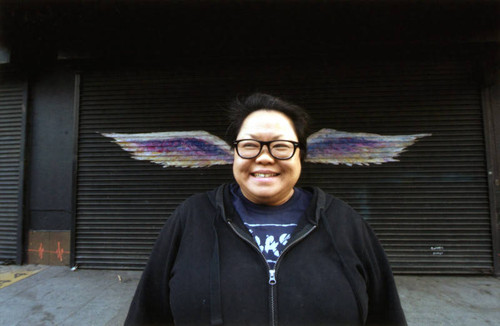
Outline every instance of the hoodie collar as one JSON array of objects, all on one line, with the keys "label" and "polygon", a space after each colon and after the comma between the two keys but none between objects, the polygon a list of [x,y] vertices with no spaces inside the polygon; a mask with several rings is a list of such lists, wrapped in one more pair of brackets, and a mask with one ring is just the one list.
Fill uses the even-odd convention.
[{"label": "hoodie collar", "polygon": [[[233,216],[234,212],[234,208],[232,206],[231,201],[230,184],[224,184],[216,188],[213,194],[211,199],[214,205],[219,212],[224,221],[227,221],[228,217]],[[321,216],[322,212],[325,208],[326,204],[326,194],[320,188],[316,187],[305,187],[304,189],[312,193],[313,195],[309,206],[306,211],[306,218],[311,224],[317,225]]]}]

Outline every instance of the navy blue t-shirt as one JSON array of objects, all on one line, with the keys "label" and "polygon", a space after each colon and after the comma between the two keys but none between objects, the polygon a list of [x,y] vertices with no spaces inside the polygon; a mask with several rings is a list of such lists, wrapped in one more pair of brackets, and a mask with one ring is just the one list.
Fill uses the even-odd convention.
[{"label": "navy blue t-shirt", "polygon": [[279,256],[285,247],[300,219],[307,208],[312,198],[312,194],[300,188],[294,188],[294,193],[290,199],[284,204],[277,206],[258,205],[248,200],[242,193],[238,185],[235,184],[230,188],[233,195],[233,205],[264,255],[271,269],[273,270]]}]

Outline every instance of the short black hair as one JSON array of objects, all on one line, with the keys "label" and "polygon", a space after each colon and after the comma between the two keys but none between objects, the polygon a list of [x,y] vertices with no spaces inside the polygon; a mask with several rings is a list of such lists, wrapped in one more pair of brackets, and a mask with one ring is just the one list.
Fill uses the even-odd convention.
[{"label": "short black hair", "polygon": [[309,134],[309,115],[299,106],[285,101],[277,97],[262,93],[255,93],[243,98],[237,98],[229,105],[229,125],[226,131],[226,141],[232,146],[238,135],[245,119],[253,112],[261,110],[266,110],[277,111],[287,116],[292,122],[299,144],[301,158],[302,162],[307,156],[307,138]]}]

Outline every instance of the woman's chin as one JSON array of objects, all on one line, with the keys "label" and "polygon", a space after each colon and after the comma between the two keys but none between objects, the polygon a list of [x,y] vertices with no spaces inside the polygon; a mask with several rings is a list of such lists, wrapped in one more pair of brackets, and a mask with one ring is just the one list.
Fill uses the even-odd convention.
[{"label": "woman's chin", "polygon": [[250,191],[246,193],[243,192],[244,196],[248,199],[254,203],[258,204],[274,206],[276,205],[280,205],[286,202],[290,198],[293,193],[293,190],[289,193],[283,194],[271,187],[258,187],[255,189],[247,189]]}]

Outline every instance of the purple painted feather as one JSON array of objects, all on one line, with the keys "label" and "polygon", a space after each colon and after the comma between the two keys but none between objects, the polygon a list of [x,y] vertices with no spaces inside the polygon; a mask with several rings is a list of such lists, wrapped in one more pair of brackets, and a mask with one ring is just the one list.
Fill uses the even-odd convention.
[{"label": "purple painted feather", "polygon": [[430,134],[425,134],[403,135],[389,136],[367,133],[352,133],[339,131],[332,129],[323,129],[311,135],[308,139],[308,155],[306,162],[330,164],[344,164],[349,166],[356,165],[378,164],[399,161],[395,158],[406,149],[405,148],[412,145],[420,138],[432,135]]},{"label": "purple painted feather", "polygon": [[102,135],[107,137],[114,138],[116,143],[120,145],[123,149],[131,153],[133,158],[139,160],[148,160],[166,167],[205,167],[215,165],[231,164],[233,160],[233,154],[228,144],[218,137],[204,131],[189,131],[185,132],[168,132],[137,134],[119,134],[115,133]]}]

